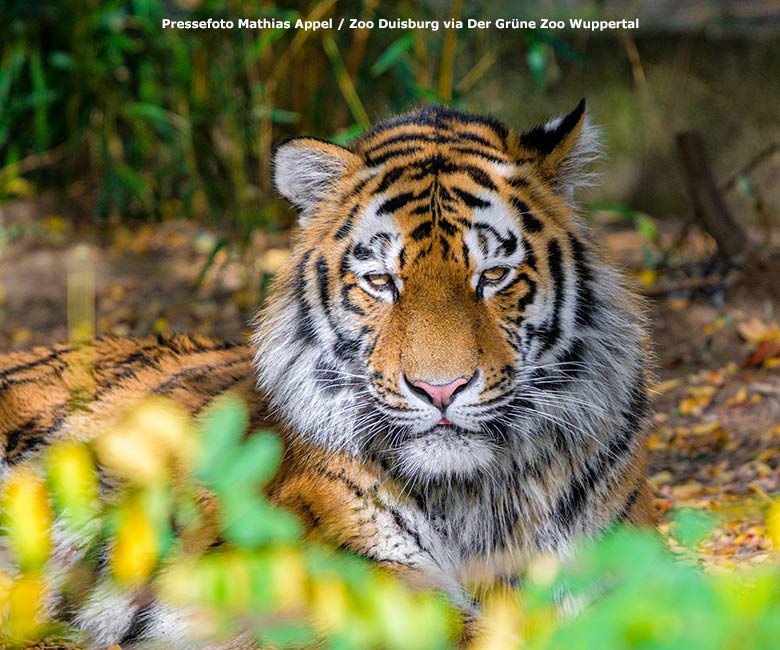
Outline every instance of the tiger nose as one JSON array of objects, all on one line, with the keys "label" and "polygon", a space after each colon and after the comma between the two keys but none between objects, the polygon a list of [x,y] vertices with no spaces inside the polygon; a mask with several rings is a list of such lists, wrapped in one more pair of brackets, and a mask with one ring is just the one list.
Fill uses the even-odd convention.
[{"label": "tiger nose", "polygon": [[452,403],[458,391],[470,383],[471,378],[459,377],[445,384],[434,384],[419,380],[415,381],[409,382],[415,392],[425,398],[438,408],[443,411]]}]

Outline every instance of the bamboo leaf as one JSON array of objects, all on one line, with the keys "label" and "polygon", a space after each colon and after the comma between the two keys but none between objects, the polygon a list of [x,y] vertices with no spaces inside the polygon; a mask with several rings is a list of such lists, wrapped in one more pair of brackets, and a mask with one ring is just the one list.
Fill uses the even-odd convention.
[{"label": "bamboo leaf", "polygon": [[330,61],[340,89],[343,96],[356,122],[364,129],[368,129],[370,125],[370,121],[356,90],[353,82],[347,71],[340,53],[336,44],[332,37],[329,34],[323,37],[323,46]]},{"label": "bamboo leaf", "polygon": [[391,44],[379,57],[370,69],[371,76],[379,77],[390,68],[397,64],[408,51],[412,49],[414,42],[413,34],[410,33],[403,36]]}]

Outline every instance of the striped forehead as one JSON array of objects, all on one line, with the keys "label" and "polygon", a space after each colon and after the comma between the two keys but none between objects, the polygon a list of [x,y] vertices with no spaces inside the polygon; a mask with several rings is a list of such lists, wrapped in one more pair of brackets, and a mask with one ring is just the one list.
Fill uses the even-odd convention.
[{"label": "striped forehead", "polygon": [[372,198],[359,215],[353,233],[353,254],[357,259],[370,263],[381,261],[386,272],[397,272],[405,265],[403,259],[398,259],[411,243],[424,250],[433,242],[440,242],[444,250],[462,250],[478,267],[488,264],[518,265],[524,257],[524,246],[515,207],[507,203],[498,193],[484,189],[466,191],[454,186],[448,189],[443,186],[437,190],[449,200],[438,200],[442,197],[415,197],[414,193],[401,190]]}]

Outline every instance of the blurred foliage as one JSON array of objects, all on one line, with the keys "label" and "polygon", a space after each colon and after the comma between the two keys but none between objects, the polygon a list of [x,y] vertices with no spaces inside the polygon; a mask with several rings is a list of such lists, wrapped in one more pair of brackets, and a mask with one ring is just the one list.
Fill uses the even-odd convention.
[{"label": "blurred foliage", "polygon": [[[68,599],[93,585],[102,554],[107,552],[110,575],[119,587],[137,589],[152,580],[158,593],[176,605],[210,613],[193,633],[214,638],[236,633],[240,619],[260,643],[286,647],[323,637],[330,648],[448,648],[457,629],[456,618],[442,597],[433,593],[412,594],[393,578],[357,556],[302,541],[302,525],[291,513],[274,507],[262,494],[262,488],[274,475],[283,451],[279,439],[268,430],[246,437],[247,410],[241,401],[227,394],[215,401],[196,426],[173,402],[152,396],[134,407],[93,443],[63,442],[48,448],[41,467],[22,466],[9,473],[2,492],[2,523],[15,563],[0,570],[0,618],[3,647],[21,647],[38,638],[84,641],[58,621],[46,620],[46,606],[55,582]],[[218,530],[222,544],[213,545]],[[98,465],[106,472],[98,481]],[[69,560],[56,569],[64,554]],[[99,483],[105,492],[99,499]]]},{"label": "blurred foliage", "polygon": [[[229,394],[215,400],[197,425],[171,401],[152,396],[134,407],[93,443],[61,442],[49,448],[40,466],[22,465],[9,472],[2,491],[2,524],[15,562],[0,572],[0,611],[4,647],[24,646],[39,638],[79,641],[74,629],[44,616],[57,560],[56,545],[70,539],[67,570],[56,582],[73,608],[73,599],[95,580],[101,554],[108,548],[108,570],[119,587],[133,589],[151,583],[157,594],[172,603],[202,613],[194,634],[220,638],[247,629],[261,644],[294,648],[316,642],[327,648],[445,649],[454,646],[459,629],[454,612],[438,594],[412,592],[362,558],[303,540],[298,519],[268,502],[261,489],[273,476],[281,456],[281,441],[268,431],[246,437],[247,411],[242,402]],[[518,591],[502,589],[484,596],[484,626],[471,645],[472,650],[586,648],[609,650],[648,649],[776,648],[780,633],[780,562],[735,572],[702,571],[696,564],[696,549],[715,523],[697,511],[681,511],[674,517],[672,530],[680,550],[673,556],[658,536],[648,531],[623,528],[608,531],[602,539],[586,543],[566,561],[544,555],[531,563],[524,584]],[[775,545],[780,548],[780,505],[771,502],[766,522]],[[210,541],[218,533],[223,543],[215,547]],[[98,482],[98,465],[106,472]]]},{"label": "blurred foliage", "polygon": [[[75,0],[28,2],[18,0],[6,3],[0,33],[0,195],[31,196],[37,187],[72,187],[96,194],[96,217],[127,217],[143,219],[209,215],[240,236],[253,229],[286,226],[287,212],[272,200],[270,163],[273,141],[304,132],[346,143],[367,128],[374,119],[430,100],[462,104],[492,69],[499,54],[493,39],[468,37],[454,30],[322,30],[270,29],[190,30],[161,28],[162,17],[181,20],[213,17],[286,20],[358,17],[366,22],[378,17],[455,18],[480,17],[480,6],[452,0],[444,11],[433,4],[404,2],[380,8],[377,0],[241,3],[234,0]],[[581,58],[560,40],[532,30],[513,43],[512,55],[522,62],[525,48],[527,71],[540,91],[558,71],[554,53],[576,61]]]}]

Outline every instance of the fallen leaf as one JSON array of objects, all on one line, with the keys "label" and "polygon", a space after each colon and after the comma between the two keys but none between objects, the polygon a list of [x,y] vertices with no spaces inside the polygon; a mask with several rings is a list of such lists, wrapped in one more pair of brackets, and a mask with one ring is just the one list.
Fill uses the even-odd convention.
[{"label": "fallen leaf", "polygon": [[759,343],[756,349],[745,361],[743,365],[747,368],[760,366],[769,359],[780,356],[780,339],[778,340],[765,340]]}]

